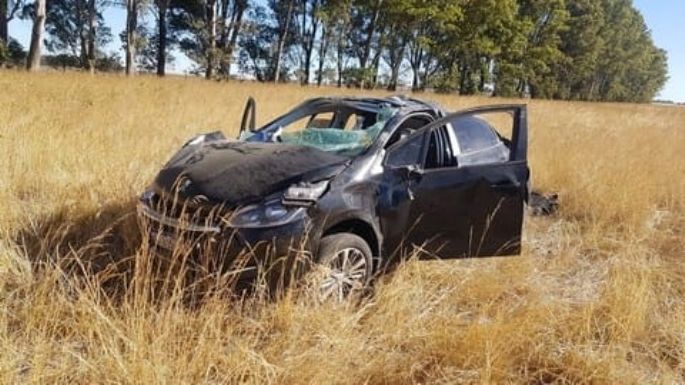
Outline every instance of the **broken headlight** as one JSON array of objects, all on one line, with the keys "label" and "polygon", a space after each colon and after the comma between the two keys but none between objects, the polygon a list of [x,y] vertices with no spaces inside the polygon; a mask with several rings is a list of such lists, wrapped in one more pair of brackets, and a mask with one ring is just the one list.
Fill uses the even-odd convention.
[{"label": "broken headlight", "polygon": [[328,179],[314,183],[302,183],[291,186],[285,192],[283,198],[283,202],[287,204],[295,204],[299,203],[310,204],[316,201],[324,194],[327,189],[329,184]]},{"label": "broken headlight", "polygon": [[280,226],[295,221],[303,216],[305,209],[301,207],[288,207],[283,205],[280,199],[270,201],[263,204],[248,206],[238,210],[227,220],[229,226],[235,228],[254,228]]}]

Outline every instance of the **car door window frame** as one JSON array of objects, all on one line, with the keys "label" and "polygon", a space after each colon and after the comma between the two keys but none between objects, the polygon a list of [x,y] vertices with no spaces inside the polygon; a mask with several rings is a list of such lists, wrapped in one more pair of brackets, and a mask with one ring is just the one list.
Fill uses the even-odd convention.
[{"label": "car door window frame", "polygon": [[[527,119],[526,105],[520,104],[506,104],[472,108],[450,113],[417,130],[416,132],[387,148],[383,163],[384,166],[393,167],[387,163],[390,153],[417,135],[424,135],[420,159],[422,159],[417,166],[423,172],[427,172],[452,168],[471,168],[492,166],[510,163],[527,162],[527,131],[523,121]],[[450,129],[451,123],[457,117],[499,112],[509,112],[513,114],[513,128],[510,149],[510,158],[505,162],[496,162],[471,165],[459,165],[457,156],[461,154],[461,148],[453,129]],[[425,162],[427,153],[428,141],[430,137],[429,133],[433,130],[442,126],[446,126],[452,151],[452,156],[457,160],[455,165],[451,166],[429,169],[425,169]]]},{"label": "car door window frame", "polygon": [[[389,145],[388,144],[397,132],[400,127],[406,122],[411,119],[416,118],[426,118],[429,122],[422,126],[416,129],[410,136],[416,133],[431,124],[436,120],[435,117],[428,112],[424,111],[416,112],[403,117],[398,121],[393,124],[393,128],[389,130],[387,140],[383,143],[383,147],[388,151],[393,146],[397,144],[402,142],[403,140],[396,141],[396,142]],[[410,138],[408,136],[403,139]]]},{"label": "car door window frame", "polygon": [[[452,168],[457,166],[456,164],[455,143],[450,132],[451,130],[445,124],[437,127],[433,127],[426,135],[428,136],[427,148],[422,168],[427,172],[437,170],[442,170]],[[442,157],[448,157],[450,165],[444,165],[446,160],[442,158],[442,165],[435,167],[428,167],[428,159],[431,141],[434,134],[436,138],[436,146],[443,148],[440,151]],[[440,132],[444,127],[444,132]]]},{"label": "car door window frame", "polygon": [[510,163],[527,162],[527,130],[523,122],[527,117],[526,105],[518,104],[507,104],[473,108],[451,113],[421,129],[422,130],[431,130],[441,126],[451,126],[451,121],[462,116],[472,116],[482,114],[505,112],[512,113],[513,121],[513,128],[511,142],[509,159],[504,162],[488,162],[488,163],[460,165],[458,162],[458,155],[462,154],[460,145],[453,129],[448,129],[453,155],[457,160],[457,165],[429,170],[438,170],[448,168],[471,168],[498,165]]}]

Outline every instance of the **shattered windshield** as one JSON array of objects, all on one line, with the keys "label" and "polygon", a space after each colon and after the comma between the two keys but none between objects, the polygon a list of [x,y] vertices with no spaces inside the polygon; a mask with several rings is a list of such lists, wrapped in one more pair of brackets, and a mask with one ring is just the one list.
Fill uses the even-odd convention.
[{"label": "shattered windshield", "polygon": [[379,107],[372,110],[346,107],[328,111],[293,113],[268,125],[253,135],[245,139],[249,141],[272,141],[314,147],[327,152],[334,152],[341,155],[352,156],[358,155],[370,146],[376,139],[391,118],[397,113],[398,109],[384,103]]}]

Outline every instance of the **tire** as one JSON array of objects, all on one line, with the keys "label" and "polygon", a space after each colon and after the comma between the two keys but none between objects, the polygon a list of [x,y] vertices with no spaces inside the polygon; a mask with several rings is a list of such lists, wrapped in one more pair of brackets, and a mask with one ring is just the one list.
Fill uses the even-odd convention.
[{"label": "tire", "polygon": [[321,299],[326,300],[334,299],[341,301],[353,294],[362,293],[367,290],[371,281],[373,270],[373,261],[371,249],[365,240],[355,234],[347,233],[339,233],[326,236],[321,239],[319,247],[317,262],[323,273],[318,288]]}]

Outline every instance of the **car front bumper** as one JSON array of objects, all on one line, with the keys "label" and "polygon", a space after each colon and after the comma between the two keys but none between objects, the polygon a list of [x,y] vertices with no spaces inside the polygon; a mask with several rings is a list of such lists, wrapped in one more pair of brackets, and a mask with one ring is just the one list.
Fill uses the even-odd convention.
[{"label": "car front bumper", "polygon": [[232,228],[225,225],[213,225],[183,222],[160,213],[142,201],[138,205],[137,210],[141,228],[146,236],[149,248],[156,254],[160,254],[173,259],[183,259],[206,270],[238,273],[238,280],[243,283],[263,277],[271,281],[277,276],[282,282],[284,278],[305,270],[294,268],[298,266],[307,266],[311,260],[312,250],[316,250],[318,236],[312,227],[312,221],[307,214],[289,223],[272,227],[250,228]]}]

